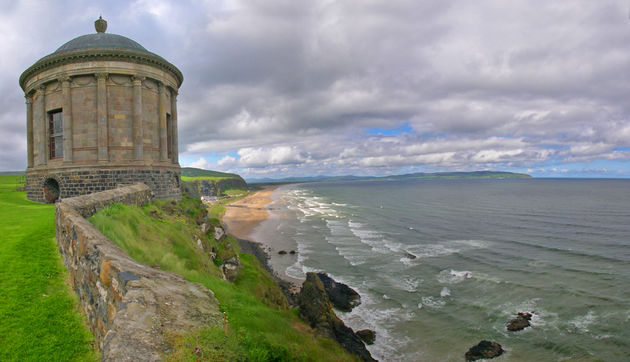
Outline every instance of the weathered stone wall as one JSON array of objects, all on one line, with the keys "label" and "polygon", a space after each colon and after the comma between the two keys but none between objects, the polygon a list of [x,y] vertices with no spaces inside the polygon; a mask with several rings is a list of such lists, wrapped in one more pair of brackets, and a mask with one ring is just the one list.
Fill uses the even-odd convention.
[{"label": "weathered stone wall", "polygon": [[26,172],[26,184],[27,198],[34,201],[45,202],[42,190],[46,180],[51,178],[57,181],[60,191],[60,198],[66,198],[113,189],[117,187],[139,183],[143,183],[150,187],[156,198],[181,198],[180,185],[180,176],[178,168],[153,169],[132,168],[128,167],[104,168],[93,167],[41,170],[40,171],[30,170]]},{"label": "weathered stone wall", "polygon": [[219,310],[219,305],[213,293],[200,284],[189,282],[177,275],[155,269],[132,260],[126,253],[98,231],[86,218],[114,201],[142,206],[151,200],[151,189],[142,183],[130,186],[62,200],[56,204],[56,232],[58,247],[69,273],[71,285],[77,294],[102,354],[102,360],[152,361],[162,360],[170,350],[166,335],[188,331],[205,326],[218,326],[223,324],[223,316]]}]

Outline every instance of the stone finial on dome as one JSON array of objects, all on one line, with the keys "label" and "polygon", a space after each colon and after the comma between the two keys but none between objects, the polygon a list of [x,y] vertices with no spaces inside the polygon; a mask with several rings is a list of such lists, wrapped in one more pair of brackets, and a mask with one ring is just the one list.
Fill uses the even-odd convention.
[{"label": "stone finial on dome", "polygon": [[103,33],[106,31],[107,27],[107,21],[103,19],[102,20],[102,16],[99,16],[99,20],[98,18],[94,23],[97,33]]}]

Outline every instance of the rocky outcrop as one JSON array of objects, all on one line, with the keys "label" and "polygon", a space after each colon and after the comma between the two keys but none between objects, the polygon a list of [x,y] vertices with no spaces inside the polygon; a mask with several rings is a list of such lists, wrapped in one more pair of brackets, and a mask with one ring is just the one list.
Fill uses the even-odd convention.
[{"label": "rocky outcrop", "polygon": [[508,331],[518,331],[522,330],[527,327],[531,326],[530,319],[531,321],[532,315],[533,314],[526,312],[518,312],[517,316],[509,321],[506,327]]},{"label": "rocky outcrop", "polygon": [[497,357],[501,355],[504,351],[499,343],[492,341],[482,340],[480,343],[472,347],[466,352],[465,357],[466,361],[475,361],[481,359],[489,359]]},{"label": "rocky outcrop", "polygon": [[317,274],[308,272],[298,299],[299,309],[301,317],[311,325],[320,334],[334,339],[347,351],[356,355],[364,361],[375,361],[372,357],[360,338],[336,316],[332,309],[332,305],[325,290],[321,279]]},{"label": "rocky outcrop", "polygon": [[317,273],[317,275],[322,282],[329,299],[334,307],[339,310],[346,312],[348,312],[361,303],[360,296],[358,292],[344,284],[337,282],[324,273]]},{"label": "rocky outcrop", "polygon": [[56,234],[58,246],[69,274],[70,284],[75,291],[99,347],[102,351],[102,360],[133,361],[139,360],[150,361],[163,360],[170,351],[169,336],[203,327],[223,325],[223,316],[219,309],[219,304],[212,292],[199,283],[192,283],[175,274],[155,269],[135,261],[85,219],[110,203],[117,202],[142,206],[151,200],[151,191],[144,183],[131,186],[73,198],[64,199],[56,204],[55,211]]},{"label": "rocky outcrop", "polygon": [[181,181],[182,192],[189,194],[194,198],[200,199],[203,196],[221,196],[226,190],[233,189],[238,189],[247,190],[248,187],[245,181],[241,177],[237,178],[226,178],[215,181],[210,179],[203,179],[188,181]]},{"label": "rocky outcrop", "polygon": [[218,196],[216,187],[214,182],[210,180],[196,180],[192,181],[182,181],[181,186],[182,192],[190,195],[191,197],[200,199],[202,195],[203,196]]},{"label": "rocky outcrop", "polygon": [[237,256],[235,256],[225,261],[226,262],[220,266],[221,270],[226,280],[233,282],[235,281],[238,275],[238,270],[240,267],[240,262]]},{"label": "rocky outcrop", "polygon": [[376,335],[375,331],[368,329],[364,329],[356,332],[357,336],[363,340],[366,344],[371,345],[375,342]]},{"label": "rocky outcrop", "polygon": [[218,226],[215,226],[213,229],[213,236],[216,241],[222,241],[226,234],[223,228]]}]

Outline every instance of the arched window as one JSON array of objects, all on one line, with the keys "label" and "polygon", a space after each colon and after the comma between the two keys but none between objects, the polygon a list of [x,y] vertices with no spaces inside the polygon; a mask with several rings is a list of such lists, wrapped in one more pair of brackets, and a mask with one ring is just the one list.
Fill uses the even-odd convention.
[{"label": "arched window", "polygon": [[48,112],[49,126],[49,151],[50,159],[61,158],[63,157],[63,114],[61,109],[56,110]]},{"label": "arched window", "polygon": [[173,156],[173,137],[172,122],[171,115],[167,113],[166,115],[166,119],[167,141],[167,158],[171,160],[172,160]]}]

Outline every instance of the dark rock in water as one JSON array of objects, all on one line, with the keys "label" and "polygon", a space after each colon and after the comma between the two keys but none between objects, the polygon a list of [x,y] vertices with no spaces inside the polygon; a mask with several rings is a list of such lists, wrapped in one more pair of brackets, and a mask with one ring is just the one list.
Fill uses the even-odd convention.
[{"label": "dark rock in water", "polygon": [[315,328],[318,334],[326,336],[334,339],[348,352],[356,355],[364,361],[375,361],[359,337],[337,317],[332,309],[332,305],[324,288],[324,284],[317,274],[308,272],[300,293],[298,297],[298,304],[301,317],[309,323],[311,327]]},{"label": "dark rock in water", "polygon": [[281,250],[277,253],[280,255],[284,255],[288,253],[284,250]]},{"label": "dark rock in water", "polygon": [[412,259],[412,260],[417,258],[417,256],[411,253],[407,252],[406,251],[405,255],[408,259]]},{"label": "dark rock in water", "polygon": [[527,327],[531,326],[531,325],[530,321],[532,317],[532,313],[522,312],[518,312],[517,316],[508,322],[507,326],[507,330],[510,331],[518,331],[522,330]]},{"label": "dark rock in water", "polygon": [[480,343],[472,347],[466,352],[465,357],[466,361],[475,361],[481,359],[488,359],[497,357],[501,355],[504,351],[499,343],[492,341],[482,340]]},{"label": "dark rock in water", "polygon": [[295,250],[292,250],[288,253],[292,255],[296,254],[296,251]]},{"label": "dark rock in water", "polygon": [[376,335],[375,331],[368,329],[364,329],[355,332],[357,336],[363,340],[366,344],[371,345],[375,342]]},{"label": "dark rock in water", "polygon": [[358,292],[344,284],[337,282],[324,273],[317,273],[317,275],[322,282],[329,299],[334,307],[342,311],[348,312],[361,303],[360,296]]}]

